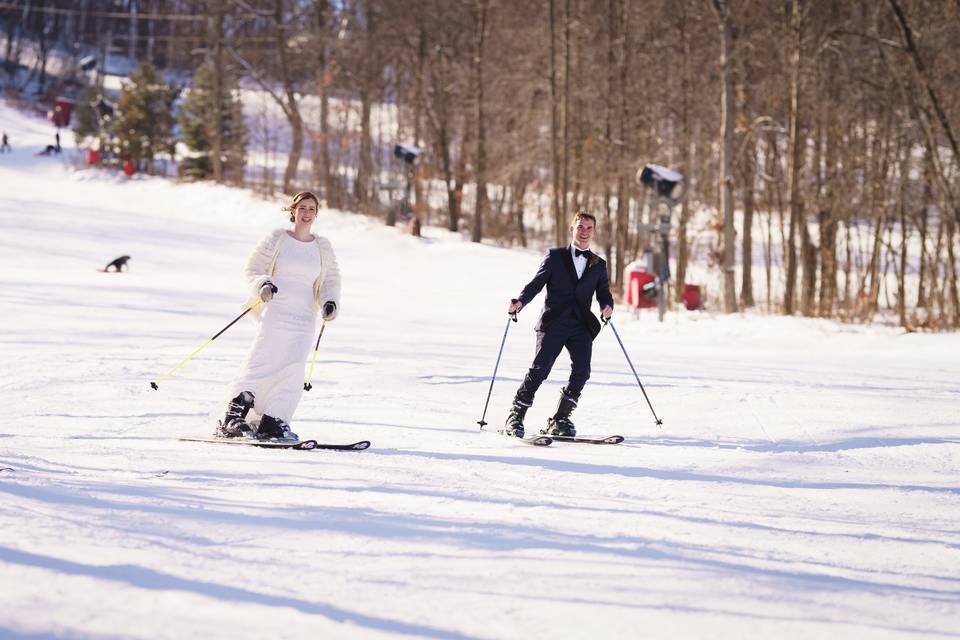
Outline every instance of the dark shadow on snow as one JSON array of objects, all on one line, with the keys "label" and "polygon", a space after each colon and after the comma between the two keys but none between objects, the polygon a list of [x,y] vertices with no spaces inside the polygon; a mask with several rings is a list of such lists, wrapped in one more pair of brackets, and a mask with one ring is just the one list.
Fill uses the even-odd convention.
[{"label": "dark shadow on snow", "polygon": [[441,638],[471,638],[457,632],[401,622],[346,610],[335,606],[293,598],[276,596],[223,585],[215,583],[183,578],[135,565],[93,565],[0,547],[0,561],[45,569],[63,574],[85,576],[128,584],[137,588],[167,591],[183,591],[230,602],[277,607],[288,607],[307,614],[320,615],[340,623],[349,623],[376,630],[418,637]]}]

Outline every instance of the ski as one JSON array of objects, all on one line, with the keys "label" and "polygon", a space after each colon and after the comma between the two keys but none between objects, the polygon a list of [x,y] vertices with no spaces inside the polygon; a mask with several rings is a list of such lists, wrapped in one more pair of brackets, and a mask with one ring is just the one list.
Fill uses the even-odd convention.
[{"label": "ski", "polygon": [[537,435],[527,436],[520,438],[506,434],[503,430],[498,430],[496,433],[507,437],[512,440],[523,443],[535,446],[547,446],[551,445],[553,441],[552,437],[544,435]]},{"label": "ski", "polygon": [[305,450],[322,450],[363,451],[371,446],[370,441],[364,440],[352,443],[343,444],[337,443],[325,443],[314,440],[302,440],[294,442],[290,442],[263,440],[258,440],[251,438],[180,438],[181,441],[250,446],[265,448]]},{"label": "ski", "polygon": [[212,443],[213,444],[223,444],[241,446],[251,446],[263,448],[310,450],[317,448],[318,444],[315,440],[304,440],[283,442],[279,441],[259,440],[251,438],[179,438],[179,441]]},{"label": "ski", "polygon": [[604,445],[614,445],[622,443],[624,441],[624,437],[619,435],[613,435],[600,438],[572,436],[560,436],[554,435],[550,437],[555,441],[561,442],[582,443]]},{"label": "ski", "polygon": [[323,443],[314,441],[314,445],[311,449],[318,450],[322,449],[325,450],[358,451],[365,450],[371,446],[371,441],[363,440],[353,443],[347,444]]}]

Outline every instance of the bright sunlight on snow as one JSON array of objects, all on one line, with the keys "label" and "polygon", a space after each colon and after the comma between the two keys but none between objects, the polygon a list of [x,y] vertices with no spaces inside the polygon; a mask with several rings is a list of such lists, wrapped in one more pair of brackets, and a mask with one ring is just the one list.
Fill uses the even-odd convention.
[{"label": "bright sunlight on snow", "polygon": [[[637,319],[621,307],[613,317],[663,426],[659,430],[612,333],[605,328],[595,342],[593,374],[574,417],[582,435],[625,435],[621,446],[563,444],[535,448],[477,429],[505,322],[507,302],[535,272],[539,253],[473,244],[431,227],[418,239],[359,215],[323,210],[313,230],[332,239],[343,275],[342,311],[324,334],[313,379],[292,424],[301,437],[330,442],[373,441],[367,452],[279,451],[178,441],[210,435],[255,329],[245,318],[153,391],[149,385],[238,315],[246,295],[241,268],[259,238],[284,222],[281,199],[263,200],[237,189],[73,168],[70,157],[34,157],[49,139],[50,126],[2,105],[0,115],[15,150],[0,156],[0,338],[2,342],[0,460],[0,637],[131,638],[673,638],[957,638],[960,619],[960,337],[783,317],[675,311],[660,325],[651,311]],[[509,332],[487,419],[500,425],[534,351],[534,307]],[[562,356],[527,417],[528,428],[542,425],[556,404],[569,362]],[[129,273],[97,271],[122,253],[131,256]]]}]

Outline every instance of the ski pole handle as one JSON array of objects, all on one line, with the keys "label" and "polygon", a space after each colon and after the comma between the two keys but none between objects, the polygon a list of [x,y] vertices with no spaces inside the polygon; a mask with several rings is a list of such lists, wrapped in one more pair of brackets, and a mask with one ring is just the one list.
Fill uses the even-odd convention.
[{"label": "ski pole handle", "polygon": [[[517,309],[512,312],[507,311],[511,318],[513,322],[518,322],[517,316],[520,309]],[[511,305],[516,304],[520,302],[518,299],[514,298],[511,301]]]}]

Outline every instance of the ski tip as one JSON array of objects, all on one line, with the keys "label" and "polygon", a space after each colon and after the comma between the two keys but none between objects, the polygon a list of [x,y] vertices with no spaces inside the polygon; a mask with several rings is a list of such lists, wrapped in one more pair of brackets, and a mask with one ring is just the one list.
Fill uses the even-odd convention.
[{"label": "ski tip", "polygon": [[561,442],[578,443],[600,445],[614,445],[622,443],[624,441],[624,437],[620,435],[614,435],[603,437],[587,437],[565,436],[558,436],[550,436],[556,441]]},{"label": "ski tip", "polygon": [[150,387],[154,390],[158,390],[158,385],[155,381],[151,381],[150,383]]},{"label": "ski tip", "polygon": [[365,441],[360,441],[350,446],[354,450],[365,450],[371,446],[371,442],[364,440]]}]

